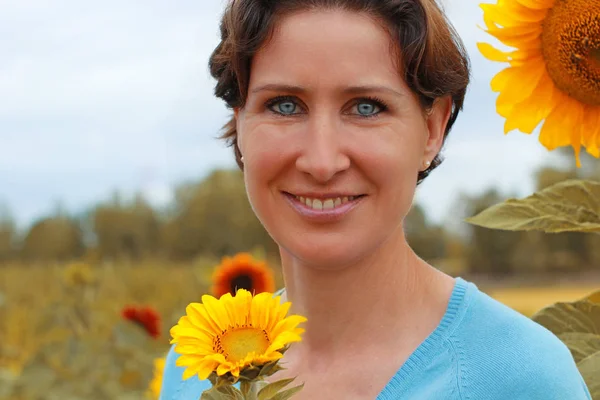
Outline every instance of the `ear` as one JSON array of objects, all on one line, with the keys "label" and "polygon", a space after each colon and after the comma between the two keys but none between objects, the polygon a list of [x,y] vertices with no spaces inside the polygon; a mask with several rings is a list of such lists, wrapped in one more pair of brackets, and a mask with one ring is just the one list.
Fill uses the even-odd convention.
[{"label": "ear", "polygon": [[444,140],[446,128],[449,120],[452,108],[452,101],[450,96],[445,96],[435,100],[433,106],[426,116],[427,120],[428,136],[425,145],[423,157],[424,157],[424,161],[432,161],[441,150]]}]

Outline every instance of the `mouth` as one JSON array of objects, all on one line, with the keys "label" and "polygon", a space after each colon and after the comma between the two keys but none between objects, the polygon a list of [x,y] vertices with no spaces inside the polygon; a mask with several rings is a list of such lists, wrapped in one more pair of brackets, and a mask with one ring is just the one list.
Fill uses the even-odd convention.
[{"label": "mouth", "polygon": [[357,195],[328,195],[324,196],[302,195],[296,195],[285,191],[284,194],[294,199],[310,209],[317,211],[332,210],[346,206],[350,203],[354,203],[358,200],[366,196],[365,194]]}]

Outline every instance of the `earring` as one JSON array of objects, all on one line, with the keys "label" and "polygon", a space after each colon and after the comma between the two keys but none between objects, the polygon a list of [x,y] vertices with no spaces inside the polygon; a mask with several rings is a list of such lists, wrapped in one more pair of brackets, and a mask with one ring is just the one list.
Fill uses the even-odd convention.
[{"label": "earring", "polygon": [[430,167],[431,163],[429,160],[426,160],[424,163],[424,164],[426,168],[426,169]]},{"label": "earring", "polygon": [[242,156],[241,155],[240,160],[243,164],[244,160],[244,157]]}]

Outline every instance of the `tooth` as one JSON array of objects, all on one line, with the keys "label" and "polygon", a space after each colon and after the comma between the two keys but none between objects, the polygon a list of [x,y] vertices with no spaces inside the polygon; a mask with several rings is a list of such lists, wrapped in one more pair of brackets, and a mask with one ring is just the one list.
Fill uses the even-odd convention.
[{"label": "tooth", "polygon": [[333,209],[334,207],[334,200],[332,199],[328,199],[323,202],[323,208],[324,210]]},{"label": "tooth", "polygon": [[322,201],[318,199],[314,199],[313,201],[312,199],[312,208],[318,210],[322,210],[323,206]]},{"label": "tooth", "polygon": [[310,198],[306,198],[305,201],[305,202],[308,207],[312,207],[312,200]]},{"label": "tooth", "polygon": [[342,203],[347,203],[348,201],[348,197],[343,197],[342,199]]},{"label": "tooth", "polygon": [[305,198],[301,196],[302,197],[299,197],[300,202],[305,203]]},{"label": "tooth", "polygon": [[335,199],[335,207],[336,207],[342,204],[342,199],[338,197],[338,198]]}]

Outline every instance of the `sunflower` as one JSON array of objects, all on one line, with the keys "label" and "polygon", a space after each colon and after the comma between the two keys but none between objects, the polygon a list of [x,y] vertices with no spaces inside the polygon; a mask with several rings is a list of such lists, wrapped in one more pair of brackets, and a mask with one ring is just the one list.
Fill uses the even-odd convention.
[{"label": "sunflower", "polygon": [[132,322],[143,328],[150,337],[157,339],[160,335],[160,316],[157,311],[150,307],[141,307],[127,306],[123,308],[122,313],[123,318]]},{"label": "sunflower", "polygon": [[[202,303],[191,303],[186,309],[186,313],[170,331],[172,337],[171,344],[175,344],[175,352],[181,354],[176,363],[179,367],[185,367],[183,379],[196,375],[202,380],[209,378],[215,372],[218,377],[228,374],[236,379],[250,371],[255,371],[280,359],[290,343],[300,341],[303,330],[298,325],[307,319],[297,315],[286,316],[291,303],[287,302],[282,304],[280,296],[274,296],[266,291],[253,297],[248,290],[239,289],[234,297],[229,292],[217,299],[209,295],[202,296]],[[257,378],[255,374],[251,379]]]},{"label": "sunflower", "polygon": [[497,111],[505,120],[505,134],[515,129],[529,134],[543,121],[539,137],[540,142],[549,150],[564,146],[573,146],[580,167],[579,154],[582,146],[594,157],[600,156],[600,0],[498,0],[497,4],[482,4],[487,32],[514,50],[504,52],[487,43],[478,43],[478,48],[485,57],[493,61],[507,62],[511,65],[495,76],[491,83],[492,90],[500,93],[497,100]]},{"label": "sunflower", "polygon": [[155,399],[159,398],[162,385],[164,370],[166,362],[166,357],[161,357],[163,358],[158,358],[154,360],[154,366],[153,377],[149,385],[148,392],[149,390],[149,397]]},{"label": "sunflower", "polygon": [[273,292],[275,289],[275,283],[272,270],[267,266],[266,262],[255,260],[249,253],[240,253],[232,257],[223,257],[221,264],[217,266],[213,274],[213,279],[212,294],[218,298],[226,293],[235,294],[237,289],[245,289],[255,294],[266,292]]}]

